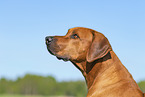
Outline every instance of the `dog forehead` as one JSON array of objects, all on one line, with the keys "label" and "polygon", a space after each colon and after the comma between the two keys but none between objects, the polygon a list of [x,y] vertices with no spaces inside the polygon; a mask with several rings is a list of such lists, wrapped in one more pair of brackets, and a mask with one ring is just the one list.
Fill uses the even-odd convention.
[{"label": "dog forehead", "polygon": [[83,32],[81,33],[86,32],[92,31],[90,30],[92,29],[82,27],[76,27],[69,29],[68,32],[81,32],[79,33]]},{"label": "dog forehead", "polygon": [[82,38],[85,37],[83,38],[90,37],[92,36],[92,30],[88,28],[80,27],[77,27],[69,29],[67,35],[77,34],[77,35]]}]

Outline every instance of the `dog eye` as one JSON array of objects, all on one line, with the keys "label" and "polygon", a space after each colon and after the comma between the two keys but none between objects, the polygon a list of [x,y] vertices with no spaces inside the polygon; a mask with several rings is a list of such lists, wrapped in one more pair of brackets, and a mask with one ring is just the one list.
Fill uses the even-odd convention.
[{"label": "dog eye", "polygon": [[76,34],[74,34],[70,37],[73,39],[76,39],[80,37]]}]

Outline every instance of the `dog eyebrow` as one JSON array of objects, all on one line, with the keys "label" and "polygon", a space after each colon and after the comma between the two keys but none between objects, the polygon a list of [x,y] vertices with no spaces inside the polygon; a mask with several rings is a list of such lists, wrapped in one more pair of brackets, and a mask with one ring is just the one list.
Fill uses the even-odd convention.
[{"label": "dog eyebrow", "polygon": [[75,34],[77,32],[75,30],[71,33]]}]

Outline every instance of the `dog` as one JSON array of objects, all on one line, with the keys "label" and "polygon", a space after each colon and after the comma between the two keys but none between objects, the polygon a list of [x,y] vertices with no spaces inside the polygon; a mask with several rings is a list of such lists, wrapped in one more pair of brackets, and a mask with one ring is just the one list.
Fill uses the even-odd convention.
[{"label": "dog", "polygon": [[82,73],[85,78],[87,85],[88,90],[87,97],[145,97],[143,93],[135,81],[132,76],[128,71],[123,65],[117,56],[112,49],[112,48],[108,40],[103,34],[92,29],[81,27],[76,27],[68,30],[68,33],[64,36],[47,36],[45,39],[48,51],[59,59],[61,59],[65,61],[71,61]]}]

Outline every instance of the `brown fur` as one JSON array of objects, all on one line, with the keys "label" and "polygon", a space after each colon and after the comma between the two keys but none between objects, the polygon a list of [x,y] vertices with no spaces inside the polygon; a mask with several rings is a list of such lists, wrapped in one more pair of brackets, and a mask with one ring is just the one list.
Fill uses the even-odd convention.
[{"label": "brown fur", "polygon": [[64,36],[55,36],[50,38],[50,37],[46,37],[46,41],[47,47],[49,52],[57,57],[66,61],[70,61],[81,71],[85,78],[87,83],[88,91],[87,97],[143,97],[143,93],[142,92],[139,88],[137,84],[134,80],[131,75],[128,71],[123,65],[112,49],[112,48],[107,38],[102,34],[98,32],[91,29],[80,27],[75,27],[77,28],[72,28],[68,30],[68,33]]}]

